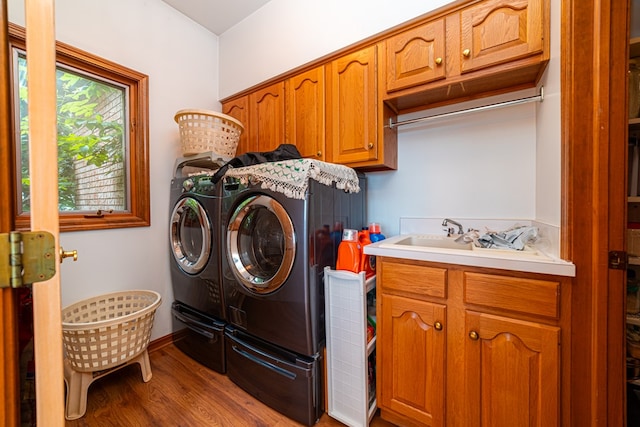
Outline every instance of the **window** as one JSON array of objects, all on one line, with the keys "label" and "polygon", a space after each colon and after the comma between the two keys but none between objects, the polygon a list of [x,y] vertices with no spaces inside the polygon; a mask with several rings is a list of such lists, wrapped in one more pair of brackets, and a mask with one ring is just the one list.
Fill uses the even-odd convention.
[{"label": "window", "polygon": [[[56,42],[56,60],[58,150],[60,231],[69,231],[144,226],[150,225],[148,161],[148,77],[144,75],[64,44]],[[16,223],[17,229],[29,229],[29,208],[28,131],[26,69],[25,30],[10,23],[9,30],[12,58],[12,76],[15,149]]]}]

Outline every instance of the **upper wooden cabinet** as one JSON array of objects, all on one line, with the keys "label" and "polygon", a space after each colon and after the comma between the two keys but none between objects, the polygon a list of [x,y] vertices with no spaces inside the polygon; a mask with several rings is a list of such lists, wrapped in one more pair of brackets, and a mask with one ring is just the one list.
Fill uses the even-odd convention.
[{"label": "upper wooden cabinet", "polygon": [[245,124],[245,134],[241,139],[238,152],[271,150],[286,142],[296,145],[302,156],[346,165],[361,170],[380,170],[397,169],[397,127],[391,126],[398,114],[424,109],[535,86],[549,61],[549,0],[468,0],[457,1],[409,22],[280,76],[223,101],[223,112],[239,119]]},{"label": "upper wooden cabinet", "polygon": [[257,151],[261,152],[274,150],[281,144],[286,142],[285,131],[285,86],[284,82],[277,82],[265,88],[252,92],[249,96],[249,111],[250,115],[249,120],[250,127],[249,134],[251,141],[250,145],[255,146]]},{"label": "upper wooden cabinet", "polygon": [[535,86],[549,61],[549,0],[484,0],[475,2],[459,3],[407,28],[383,41],[387,59],[380,65],[385,68],[386,81],[381,96],[396,112],[410,111],[432,107]]},{"label": "upper wooden cabinet", "polygon": [[324,67],[320,66],[287,79],[285,87],[286,97],[286,128],[287,142],[296,146],[302,157],[315,159],[324,161],[326,157],[325,144],[325,88]]},{"label": "upper wooden cabinet", "polygon": [[460,52],[462,56],[460,69],[463,73],[541,53],[544,47],[544,31],[545,15],[543,7],[543,0],[485,0],[485,1],[466,8],[460,11]]},{"label": "upper wooden cabinet", "polygon": [[445,19],[438,19],[389,38],[385,44],[387,69],[386,82],[386,88],[389,92],[434,81],[445,77]]},{"label": "upper wooden cabinet", "polygon": [[328,85],[326,109],[327,115],[327,146],[330,150],[329,160],[335,163],[349,164],[374,161],[378,158],[377,115],[378,106],[376,89],[376,46],[374,45],[337,59],[327,65],[327,79]]},{"label": "upper wooden cabinet", "polygon": [[248,95],[228,101],[222,104],[222,112],[239,120],[244,125],[244,130],[241,135],[239,141],[236,151],[236,155],[242,154],[251,151],[255,151],[255,147],[250,144],[250,140],[249,133],[250,129],[249,122],[249,98]]},{"label": "upper wooden cabinet", "polygon": [[222,102],[222,112],[231,116],[241,121],[245,128],[235,153],[239,155],[249,152],[255,152],[270,151],[276,148],[281,144],[286,142],[285,129],[285,82],[278,82],[269,86],[243,96]]}]

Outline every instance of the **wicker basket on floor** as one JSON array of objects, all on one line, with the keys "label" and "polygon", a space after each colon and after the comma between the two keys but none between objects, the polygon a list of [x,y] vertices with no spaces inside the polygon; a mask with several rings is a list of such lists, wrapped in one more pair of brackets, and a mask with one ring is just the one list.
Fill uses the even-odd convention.
[{"label": "wicker basket on floor", "polygon": [[214,111],[191,109],[177,111],[174,118],[179,127],[183,155],[188,156],[213,151],[221,157],[229,159],[235,157],[240,135],[244,131],[244,127],[242,123],[233,117]]},{"label": "wicker basket on floor", "polygon": [[65,354],[64,379],[67,387],[66,408],[66,419],[75,419],[83,416],[86,410],[87,392],[91,383],[101,377],[130,364],[136,363],[140,365],[144,382],[150,381],[152,375],[147,351],[156,310],[161,303],[161,297],[157,292],[146,290],[132,290],[112,293],[87,299],[68,306],[62,310],[62,329]]}]

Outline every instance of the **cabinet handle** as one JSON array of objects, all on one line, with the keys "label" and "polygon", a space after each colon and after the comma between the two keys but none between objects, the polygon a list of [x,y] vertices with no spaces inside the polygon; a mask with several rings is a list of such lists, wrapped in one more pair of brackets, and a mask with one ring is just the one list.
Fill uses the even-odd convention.
[{"label": "cabinet handle", "polygon": [[474,341],[479,339],[479,336],[477,332],[475,331],[471,331],[469,334],[470,339],[474,340]]},{"label": "cabinet handle", "polygon": [[368,145],[368,149],[372,149],[374,146],[374,144],[373,143],[369,143]]},{"label": "cabinet handle", "polygon": [[470,53],[470,49],[464,49],[462,53],[463,56],[465,57],[469,57],[471,52]]},{"label": "cabinet handle", "polygon": [[317,151],[317,157],[321,157],[322,156],[322,152],[321,151]]},{"label": "cabinet handle", "polygon": [[434,323],[434,327],[437,331],[441,331],[443,328],[443,326],[441,322],[437,321]]},{"label": "cabinet handle", "polygon": [[435,60],[435,62],[437,65],[441,65],[443,61],[441,57],[437,57]]}]

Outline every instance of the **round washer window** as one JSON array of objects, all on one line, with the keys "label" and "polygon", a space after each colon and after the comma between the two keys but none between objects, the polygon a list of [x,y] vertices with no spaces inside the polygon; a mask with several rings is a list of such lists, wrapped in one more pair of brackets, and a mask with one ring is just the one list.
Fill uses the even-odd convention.
[{"label": "round washer window", "polygon": [[295,255],[295,235],[292,221],[286,211],[278,201],[266,195],[254,195],[243,201],[235,210],[231,218],[227,231],[227,256],[233,272],[238,281],[247,289],[253,292],[264,294],[274,292],[285,282],[291,271]]},{"label": "round washer window", "polygon": [[173,210],[171,215],[170,226],[170,237],[171,247],[174,258],[182,270],[189,274],[197,274],[205,267],[209,259],[211,248],[211,224],[204,208],[197,200],[191,197],[184,197],[178,201]]}]

